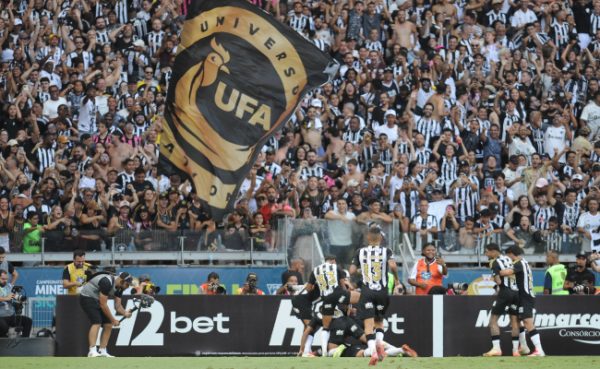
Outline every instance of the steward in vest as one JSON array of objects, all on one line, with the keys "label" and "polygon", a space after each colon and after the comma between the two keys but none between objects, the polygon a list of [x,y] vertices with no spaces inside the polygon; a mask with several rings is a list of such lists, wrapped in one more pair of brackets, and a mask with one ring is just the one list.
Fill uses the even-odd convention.
[{"label": "steward in vest", "polygon": [[559,254],[554,250],[549,250],[546,255],[546,260],[548,267],[545,274],[544,289],[543,293],[546,295],[569,295],[568,291],[564,289],[564,285],[567,274],[567,270],[565,266],[559,263]]},{"label": "steward in vest", "polygon": [[423,257],[417,261],[412,270],[408,281],[411,285],[416,287],[415,292],[416,295],[427,295],[430,289],[434,286],[442,286],[443,282],[443,277],[447,275],[448,271],[447,267],[444,261],[441,257],[436,257],[436,248],[431,242],[424,245],[422,253]]},{"label": "steward in vest", "polygon": [[88,281],[88,277],[92,271],[93,266],[85,262],[85,252],[81,250],[75,250],[73,254],[73,262],[66,266],[63,271],[63,287],[67,290],[69,295],[78,295],[80,292],[83,285]]}]

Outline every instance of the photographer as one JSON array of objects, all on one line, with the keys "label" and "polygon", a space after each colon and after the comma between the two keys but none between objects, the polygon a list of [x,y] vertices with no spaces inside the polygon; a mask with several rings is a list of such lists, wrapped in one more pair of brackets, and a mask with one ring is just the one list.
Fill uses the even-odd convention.
[{"label": "photographer", "polygon": [[238,294],[241,295],[264,295],[264,292],[258,288],[257,287],[257,275],[252,272],[247,275],[246,281],[242,287],[238,289]]},{"label": "photographer", "polygon": [[200,294],[209,295],[222,295],[226,294],[226,288],[220,284],[219,278],[220,279],[219,275],[215,272],[210,272],[207,278],[207,282],[203,283],[200,287]]},{"label": "photographer", "polygon": [[[128,318],[131,317],[131,311],[124,309],[121,303],[121,298],[123,291],[127,289],[133,281],[133,277],[129,273],[123,272],[116,276],[103,272],[95,275],[84,286],[81,291],[80,298],[80,304],[92,324],[89,331],[88,336],[89,350],[88,357],[113,357],[106,350],[110,337],[113,326],[117,327],[120,323],[112,314],[108,306],[108,299],[114,296],[114,306],[117,313]],[[103,329],[100,344],[99,351],[96,350],[96,344],[101,324]]]},{"label": "photographer", "polygon": [[17,279],[19,275],[12,263],[7,260],[6,259],[6,250],[2,247],[0,247],[0,270],[6,270],[11,277],[11,279],[10,284],[15,285]]},{"label": "photographer", "polygon": [[296,295],[298,284],[298,278],[294,275],[290,275],[287,280],[285,284],[284,284],[276,291],[276,295],[282,295],[291,296]]},{"label": "photographer", "polygon": [[0,337],[7,337],[9,327],[16,327],[18,332],[20,331],[22,337],[29,337],[32,325],[32,319],[28,317],[21,315],[25,298],[23,295],[16,295],[17,290],[8,282],[9,276],[7,270],[0,270]]},{"label": "photographer", "polygon": [[595,292],[595,276],[587,267],[587,255],[584,253],[578,253],[576,256],[576,263],[574,266],[570,267],[563,287],[568,290],[570,295],[577,294],[588,294],[593,295]]}]

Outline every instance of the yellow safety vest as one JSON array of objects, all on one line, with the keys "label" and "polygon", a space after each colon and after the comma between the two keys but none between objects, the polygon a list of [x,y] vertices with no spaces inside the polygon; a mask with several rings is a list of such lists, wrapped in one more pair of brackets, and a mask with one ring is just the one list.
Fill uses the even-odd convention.
[{"label": "yellow safety vest", "polygon": [[[76,268],[74,263],[67,264],[67,269],[69,273],[71,283],[72,282],[78,282],[81,286],[87,282],[87,277],[85,273],[89,268],[90,264],[84,262],[83,268]],[[78,286],[73,286],[68,289],[68,295],[79,295]]]}]

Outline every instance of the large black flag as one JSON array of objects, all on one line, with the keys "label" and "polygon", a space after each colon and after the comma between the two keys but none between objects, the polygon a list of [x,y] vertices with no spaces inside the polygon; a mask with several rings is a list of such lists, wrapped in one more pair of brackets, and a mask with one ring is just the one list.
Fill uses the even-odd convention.
[{"label": "large black flag", "polygon": [[194,0],[190,4],[178,48],[167,98],[166,119],[160,139],[160,164],[162,172],[182,174],[190,179],[200,199],[215,219],[221,219],[232,207],[240,185],[250,169],[266,140],[290,118],[304,94],[313,88],[326,83],[337,67],[333,60],[291,29],[260,9],[244,0]]}]

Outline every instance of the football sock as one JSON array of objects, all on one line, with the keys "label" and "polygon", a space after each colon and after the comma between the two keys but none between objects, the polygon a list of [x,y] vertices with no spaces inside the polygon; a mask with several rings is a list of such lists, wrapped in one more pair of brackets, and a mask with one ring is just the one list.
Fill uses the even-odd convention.
[{"label": "football sock", "polygon": [[492,341],[493,349],[500,350],[500,336],[492,336]]},{"label": "football sock", "polygon": [[384,330],[379,328],[375,330],[376,340],[378,342],[382,342],[384,338]]},{"label": "football sock", "polygon": [[306,341],[303,354],[308,354],[312,352],[312,345],[314,336],[312,335],[308,335]]},{"label": "football sock", "polygon": [[321,341],[322,356],[326,356],[328,352],[327,348],[330,335],[330,333],[328,329],[323,328],[322,330]]},{"label": "football sock", "polygon": [[517,336],[513,336],[512,339],[512,350],[513,352],[517,352],[519,348],[519,337]]},{"label": "football sock", "polygon": [[529,331],[530,338],[536,349],[536,350],[541,351],[543,351],[541,344],[540,336],[539,335],[536,329],[533,329],[530,333]]},{"label": "football sock", "polygon": [[520,327],[519,340],[521,346],[523,347],[527,347],[526,333],[524,328],[522,327]]},{"label": "football sock", "polygon": [[375,351],[376,353],[376,348],[375,335],[373,334],[368,334],[366,336],[368,348],[370,349],[372,355]]}]

